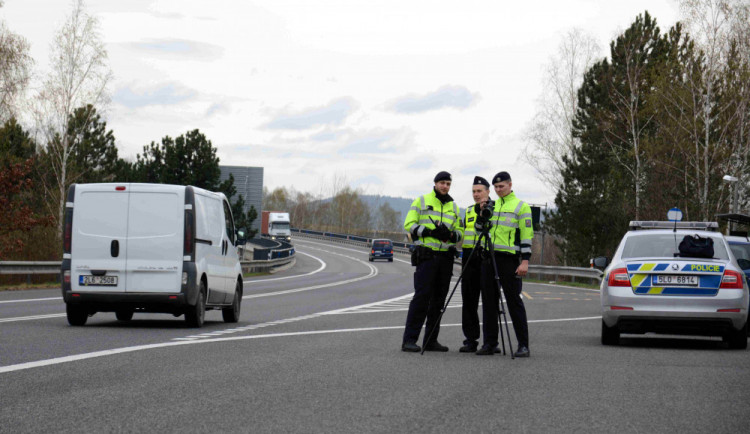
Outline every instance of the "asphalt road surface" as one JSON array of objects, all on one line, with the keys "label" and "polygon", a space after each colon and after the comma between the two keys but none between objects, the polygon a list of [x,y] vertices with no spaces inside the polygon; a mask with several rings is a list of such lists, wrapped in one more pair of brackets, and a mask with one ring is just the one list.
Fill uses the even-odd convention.
[{"label": "asphalt road surface", "polygon": [[598,291],[525,282],[523,291],[529,318],[531,358],[512,360],[509,354],[486,357],[457,353],[463,338],[460,326],[460,289],[456,294],[443,319],[439,341],[450,347],[450,353],[402,353],[399,348],[412,287],[412,269],[406,256],[396,255],[395,262],[367,262],[367,249],[296,238],[298,261],[290,270],[246,280],[240,323],[224,324],[219,311],[208,311],[203,329],[188,329],[182,317],[160,314],[136,314],[130,322],[117,322],[114,313],[96,313],[83,328],[68,326],[59,290],[0,291],[0,432],[345,432],[746,432],[750,423],[750,351],[729,350],[719,339],[652,336],[625,336],[620,347],[604,347],[599,342],[600,320]]}]

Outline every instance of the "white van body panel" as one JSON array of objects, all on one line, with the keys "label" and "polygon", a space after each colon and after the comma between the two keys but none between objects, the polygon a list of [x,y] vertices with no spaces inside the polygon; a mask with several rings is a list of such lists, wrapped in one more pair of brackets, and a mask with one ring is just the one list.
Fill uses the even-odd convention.
[{"label": "white van body panel", "polygon": [[126,291],[141,292],[180,292],[183,255],[184,217],[184,201],[185,191],[184,187],[141,184],[131,184],[129,198],[127,246],[127,282]]},{"label": "white van body panel", "polygon": [[[116,191],[114,185],[100,184],[93,184],[79,190],[75,205],[75,216],[72,227],[71,264],[71,290],[83,292],[89,291],[104,292],[125,292],[127,287],[126,260],[128,252],[127,242],[129,193],[122,191]],[[108,276],[116,276],[118,280],[117,286],[82,286],[81,279],[85,276],[91,275],[94,270],[106,270]],[[113,241],[119,242],[119,255],[114,257],[109,253]]]},{"label": "white van body panel", "polygon": [[[71,291],[83,293],[180,293],[183,262],[185,211],[185,186],[155,184],[115,183],[109,184],[76,184],[71,243]],[[195,195],[196,234],[195,259],[197,279],[205,274],[208,288],[207,301],[208,305],[223,305],[232,303],[237,278],[242,274],[237,251],[226,225],[225,208],[226,197],[222,194],[192,187]],[[108,276],[117,276],[117,286],[85,286],[80,284],[82,276],[103,272]],[[119,255],[112,256],[112,241],[119,242]]]}]

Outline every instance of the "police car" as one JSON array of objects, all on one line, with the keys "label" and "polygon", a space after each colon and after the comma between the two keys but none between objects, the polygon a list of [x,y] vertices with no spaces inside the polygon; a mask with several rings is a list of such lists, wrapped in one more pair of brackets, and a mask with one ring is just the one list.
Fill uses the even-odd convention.
[{"label": "police car", "polygon": [[[601,342],[605,345],[618,345],[621,333],[645,334],[650,333],[714,336],[721,336],[730,348],[741,349],[747,348],[749,294],[747,280],[715,222],[679,222],[677,217],[670,222],[640,221],[630,222],[630,229],[623,237],[610,263],[606,257],[595,258],[594,264],[599,267],[606,267],[600,290],[602,313]],[[713,240],[714,255],[710,258],[689,257],[680,252],[679,246],[685,236],[697,236]]]}]

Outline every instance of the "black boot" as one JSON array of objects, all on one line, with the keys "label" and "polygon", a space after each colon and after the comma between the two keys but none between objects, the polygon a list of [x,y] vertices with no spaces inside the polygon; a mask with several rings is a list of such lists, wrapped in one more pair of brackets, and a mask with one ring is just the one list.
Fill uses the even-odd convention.
[{"label": "black boot", "polygon": [[449,351],[449,347],[441,345],[439,342],[435,341],[432,342],[424,345],[425,352],[426,351],[446,352]]},{"label": "black boot", "polygon": [[416,344],[417,343],[411,342],[403,342],[402,345],[402,351],[407,352],[419,352],[421,351],[421,347]]},{"label": "black boot", "polygon": [[514,357],[530,357],[530,351],[528,347],[526,345],[520,344],[517,350],[514,354]]},{"label": "black boot", "polygon": [[479,355],[493,355],[495,352],[495,348],[487,345],[485,345],[474,354]]}]

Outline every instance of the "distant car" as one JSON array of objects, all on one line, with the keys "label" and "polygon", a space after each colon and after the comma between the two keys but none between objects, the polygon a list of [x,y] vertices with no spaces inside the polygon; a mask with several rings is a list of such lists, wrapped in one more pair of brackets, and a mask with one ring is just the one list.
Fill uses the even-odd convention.
[{"label": "distant car", "polygon": [[390,262],[394,261],[393,260],[393,245],[391,239],[373,239],[369,256],[369,261],[372,262],[376,259],[386,259]]},{"label": "distant car", "polygon": [[[631,230],[624,235],[610,263],[605,257],[595,258],[594,263],[597,267],[607,266],[601,286],[602,325],[601,340],[603,345],[615,345],[619,343],[621,333],[643,334],[648,332],[668,334],[721,336],[730,348],[747,349],[749,295],[747,282],[738,263],[729,252],[730,247],[724,237],[716,231],[719,225],[714,222],[631,222]],[[711,258],[690,257],[680,252],[679,245],[685,236],[696,236],[712,239],[714,252]]]},{"label": "distant car", "polygon": [[747,278],[750,279],[750,237],[734,236],[726,236],[727,241],[732,252],[739,265],[743,270]]}]

